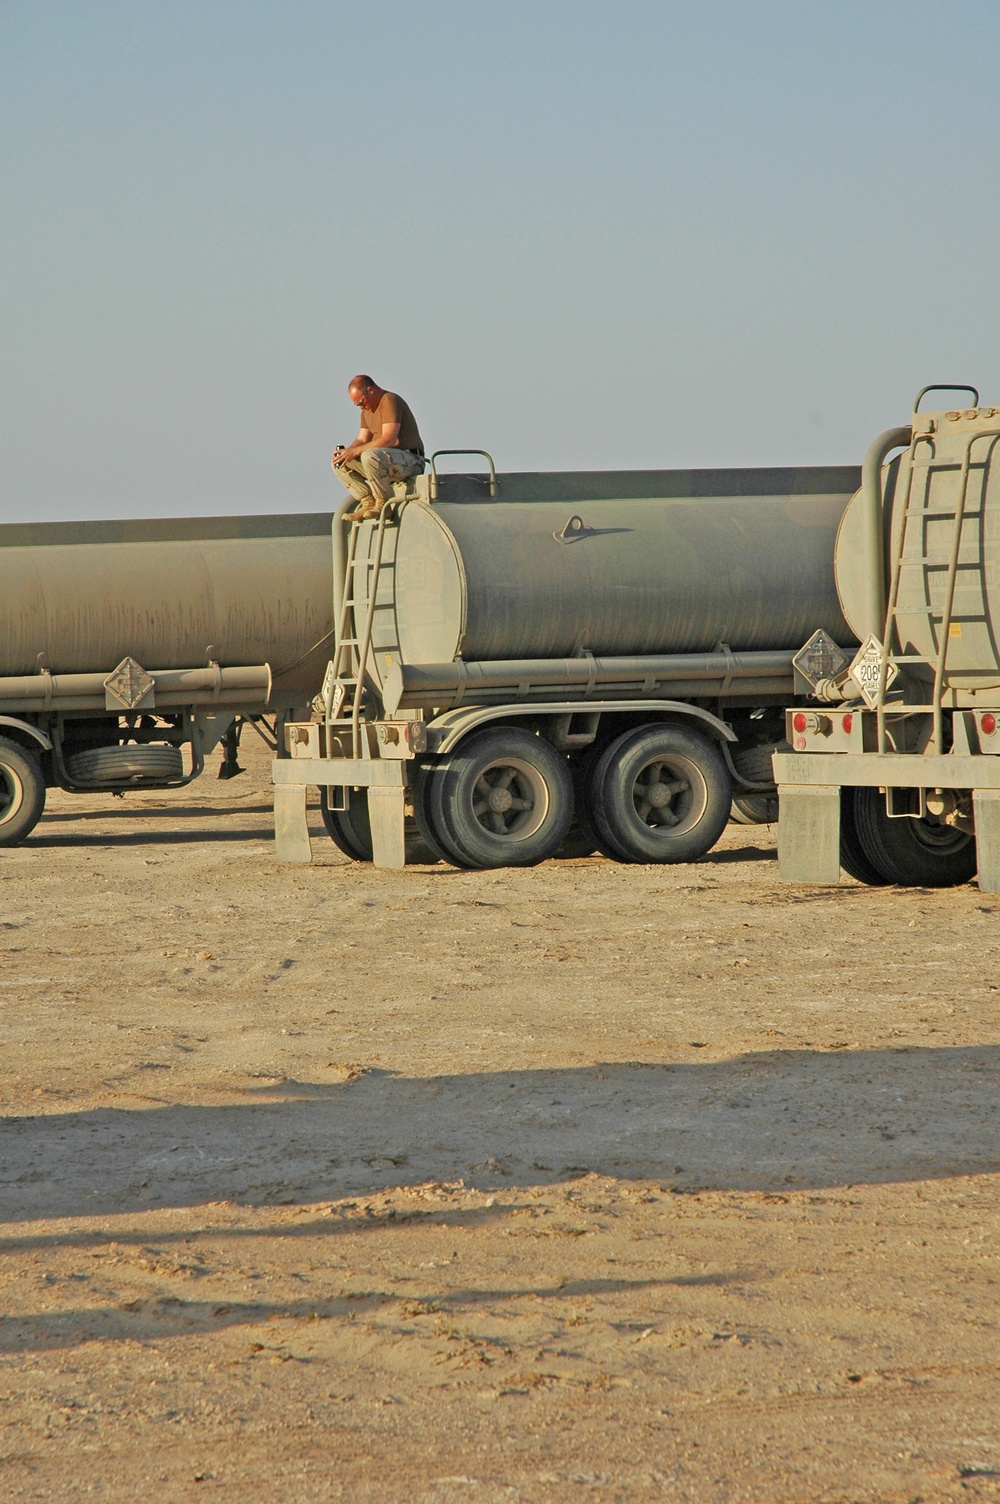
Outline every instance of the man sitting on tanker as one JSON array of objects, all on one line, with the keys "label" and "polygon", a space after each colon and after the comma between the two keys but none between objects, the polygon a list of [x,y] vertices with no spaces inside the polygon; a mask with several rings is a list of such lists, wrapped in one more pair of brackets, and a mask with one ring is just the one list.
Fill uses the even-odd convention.
[{"label": "man sitting on tanker", "polygon": [[345,517],[352,521],[376,516],[391,495],[393,483],[423,472],[425,459],[423,445],[416,422],[408,405],[402,398],[381,388],[368,375],[360,374],[352,378],[348,390],[351,401],[361,410],[361,424],[358,435],[350,445],[338,447],[331,459],[334,472],[359,504]]}]

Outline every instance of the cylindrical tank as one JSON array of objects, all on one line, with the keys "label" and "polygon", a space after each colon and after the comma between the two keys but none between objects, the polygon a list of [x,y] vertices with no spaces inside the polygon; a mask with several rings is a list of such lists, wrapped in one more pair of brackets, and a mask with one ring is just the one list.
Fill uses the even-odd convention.
[{"label": "cylindrical tank", "polygon": [[14,524],[0,527],[0,677],[28,675],[45,666],[53,675],[110,671],[128,654],[149,671],[200,666],[213,659],[224,667],[270,663],[273,677],[271,707],[302,706],[317,690],[331,652],[332,609],[331,514],[327,514],[64,524]]},{"label": "cylindrical tank", "polygon": [[433,508],[413,502],[402,510],[389,583],[380,588],[380,602],[393,609],[376,613],[375,647],[393,651],[404,664],[552,659],[711,652],[722,642],[735,652],[800,647],[818,626],[847,646],[854,640],[839,607],[833,577],[833,541],[845,507],[859,481],[858,468],[499,476],[497,500],[463,499],[459,486],[445,487]]},{"label": "cylindrical tank", "polygon": [[[885,570],[883,600],[888,598],[894,558],[901,557],[892,648],[909,659],[905,670],[918,681],[934,681],[954,551],[954,589],[946,644],[943,683],[945,689],[991,689],[1000,684],[1000,649],[992,602],[1000,602],[1000,468],[993,462],[1000,438],[1000,409],[981,408],[915,415],[912,446],[885,468],[882,477]],[[843,614],[857,636],[868,635],[864,494],[860,491],[846,508],[835,544],[835,579]],[[962,514],[955,550],[957,513]],[[874,629],[880,638],[885,628],[881,622]]]}]

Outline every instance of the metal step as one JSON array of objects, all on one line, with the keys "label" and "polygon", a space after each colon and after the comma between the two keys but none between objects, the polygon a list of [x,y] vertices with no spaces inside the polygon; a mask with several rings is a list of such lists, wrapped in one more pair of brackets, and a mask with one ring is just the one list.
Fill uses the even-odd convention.
[{"label": "metal step", "polygon": [[[951,559],[929,556],[921,556],[919,557],[901,557],[899,561],[900,567],[928,567],[949,568]],[[959,560],[956,565],[956,569],[977,569],[981,568],[980,560],[963,561]]]},{"label": "metal step", "polygon": [[[903,616],[943,617],[944,613],[941,609],[927,605],[925,606],[911,606],[897,607],[893,613],[893,619]],[[952,611],[952,620],[960,620],[964,622],[984,622],[990,619],[985,613],[974,613],[966,612],[956,613]]]}]

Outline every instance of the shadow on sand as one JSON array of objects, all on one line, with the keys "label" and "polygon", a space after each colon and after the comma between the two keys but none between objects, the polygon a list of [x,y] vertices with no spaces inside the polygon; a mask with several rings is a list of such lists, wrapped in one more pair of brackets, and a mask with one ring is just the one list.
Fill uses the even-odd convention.
[{"label": "shadow on sand", "polygon": [[[996,1093],[1000,1046],[767,1052],[719,1062],[665,1064],[615,1063],[584,1068],[453,1074],[417,1079],[374,1070],[335,1085],[286,1081],[247,1090],[243,1103],[219,1106],[162,1105],[0,1118],[0,1205],[5,1220],[87,1216],[229,1200],[252,1204],[307,1203],[369,1193],[391,1186],[464,1178],[468,1185],[508,1189],[546,1183],[592,1170],[621,1179],[660,1179],[682,1188],[781,1190],[882,1183],[996,1171],[1000,1166],[1000,1122]],[[149,1076],[137,1073],[135,1088],[149,1090]]]}]

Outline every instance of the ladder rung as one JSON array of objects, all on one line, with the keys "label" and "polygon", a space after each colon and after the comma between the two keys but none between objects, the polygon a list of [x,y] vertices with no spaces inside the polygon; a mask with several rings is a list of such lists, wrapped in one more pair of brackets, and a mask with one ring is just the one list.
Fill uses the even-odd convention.
[{"label": "ladder rung", "polygon": [[[945,613],[940,608],[922,607],[902,607],[894,609],[893,618],[904,615],[937,618],[943,618]],[[951,620],[969,624],[989,621],[987,614],[974,614],[963,611],[959,613],[952,612]]]},{"label": "ladder rung", "polygon": [[[893,609],[892,617],[907,615],[943,617],[944,613],[942,609],[927,605],[922,606],[913,606],[897,607]],[[956,611],[952,610],[951,619],[967,622],[974,621],[984,621],[988,619],[986,613],[973,613],[966,611]]]},{"label": "ladder rung", "polygon": [[[904,509],[903,516],[904,522],[911,518],[923,518],[930,517],[945,518],[955,521],[958,515],[958,509],[954,507],[948,508],[912,506]],[[961,513],[963,520],[967,518],[978,518],[981,514],[980,509],[964,508]]]}]

